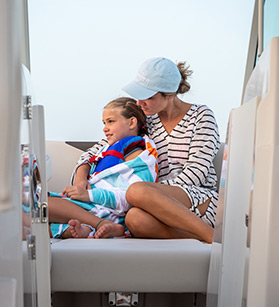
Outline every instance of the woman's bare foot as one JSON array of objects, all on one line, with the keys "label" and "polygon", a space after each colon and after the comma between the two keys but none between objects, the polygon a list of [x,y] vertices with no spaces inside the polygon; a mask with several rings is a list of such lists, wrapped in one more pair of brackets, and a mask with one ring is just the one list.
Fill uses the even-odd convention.
[{"label": "woman's bare foot", "polygon": [[103,238],[116,237],[124,236],[125,230],[124,226],[110,222],[108,222],[100,227],[96,232],[94,236],[94,238],[99,239]]},{"label": "woman's bare foot", "polygon": [[87,238],[92,230],[87,226],[80,223],[80,221],[75,219],[71,219],[68,223],[70,226],[70,231],[73,238]]}]

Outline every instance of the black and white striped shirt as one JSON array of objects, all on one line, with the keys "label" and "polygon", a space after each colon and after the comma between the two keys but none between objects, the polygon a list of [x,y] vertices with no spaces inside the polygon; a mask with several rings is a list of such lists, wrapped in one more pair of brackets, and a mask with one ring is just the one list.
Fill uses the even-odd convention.
[{"label": "black and white striped shirt", "polygon": [[218,129],[215,118],[212,111],[206,105],[197,105],[193,104],[188,112],[184,116],[170,134],[167,133],[157,114],[147,117],[147,125],[150,138],[155,142],[158,152],[159,182],[171,185],[176,184],[180,185],[197,186],[208,188],[216,189],[216,183],[217,179],[213,164],[213,160],[218,150],[220,145]]},{"label": "black and white striped shirt", "polygon": [[[158,181],[162,184],[174,185],[179,186],[186,192],[190,199],[192,204],[190,210],[214,228],[218,198],[217,185],[217,176],[213,164],[213,160],[220,146],[218,127],[213,113],[207,106],[193,104],[190,109],[172,131],[169,135],[157,114],[147,117],[147,125],[150,138],[154,140],[158,153],[158,162],[159,176]],[[207,210],[202,217],[199,211],[198,206],[205,202],[207,199],[211,199]]]}]

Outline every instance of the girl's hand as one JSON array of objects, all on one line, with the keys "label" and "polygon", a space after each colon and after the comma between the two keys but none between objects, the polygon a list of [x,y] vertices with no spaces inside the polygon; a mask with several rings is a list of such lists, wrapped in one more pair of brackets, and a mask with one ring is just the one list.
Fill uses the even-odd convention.
[{"label": "girl's hand", "polygon": [[73,186],[79,187],[79,188],[87,190],[92,188],[91,187],[91,186],[86,178],[76,178],[74,181]]},{"label": "girl's hand", "polygon": [[69,186],[64,189],[62,193],[63,194],[67,197],[74,200],[80,200],[78,201],[88,202],[90,201],[87,189],[81,188],[77,186]]}]

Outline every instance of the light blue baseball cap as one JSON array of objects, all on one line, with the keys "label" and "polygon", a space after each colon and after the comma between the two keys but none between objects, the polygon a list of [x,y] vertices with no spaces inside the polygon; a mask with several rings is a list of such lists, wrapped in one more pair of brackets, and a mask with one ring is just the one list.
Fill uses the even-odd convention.
[{"label": "light blue baseball cap", "polygon": [[178,90],[181,79],[181,75],[178,68],[175,63],[168,59],[163,57],[158,57],[149,59],[142,64],[139,69],[136,76],[135,80],[127,85],[121,89],[133,97],[139,100],[147,99],[153,96],[158,92],[169,93],[174,93]]}]

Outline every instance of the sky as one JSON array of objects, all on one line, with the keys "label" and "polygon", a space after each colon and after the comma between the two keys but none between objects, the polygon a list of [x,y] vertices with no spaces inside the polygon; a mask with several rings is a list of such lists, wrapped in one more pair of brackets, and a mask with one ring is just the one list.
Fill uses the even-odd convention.
[{"label": "sky", "polygon": [[29,19],[31,70],[34,103],[45,105],[46,139],[60,141],[96,141],[103,137],[102,109],[110,101],[118,97],[128,95],[120,89],[134,79],[139,66],[148,58],[162,56],[169,58],[175,62],[185,61],[194,72],[190,79],[191,90],[179,98],[188,103],[205,104],[213,110],[218,123],[221,141],[225,140],[228,118],[231,110],[240,106],[253,12],[254,0],[167,0],[143,0],[139,1],[127,0],[106,0],[102,1],[90,0],[29,0]]}]

